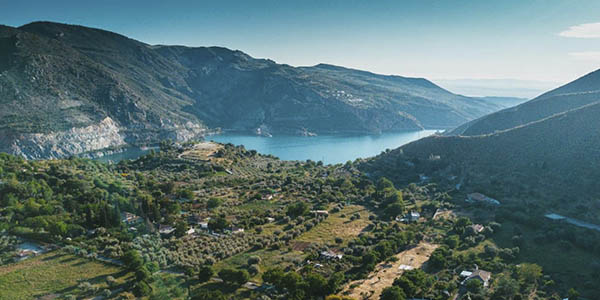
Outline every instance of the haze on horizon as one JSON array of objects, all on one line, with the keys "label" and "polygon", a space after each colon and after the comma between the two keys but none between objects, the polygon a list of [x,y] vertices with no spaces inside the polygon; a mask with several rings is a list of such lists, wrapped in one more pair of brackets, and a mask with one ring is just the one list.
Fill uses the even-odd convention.
[{"label": "haze on horizon", "polygon": [[221,1],[217,3],[210,1],[106,1],[90,3],[72,0],[46,1],[24,1],[5,3],[0,13],[0,23],[16,27],[35,21],[46,20],[95,27],[116,32],[150,44],[174,44],[192,46],[222,46],[243,51],[255,57],[272,59],[278,62],[298,66],[326,63],[371,71],[376,73],[427,78],[439,82],[489,79],[536,81],[548,89],[570,81],[600,67],[600,18],[596,12],[600,11],[600,1],[580,0],[575,6],[571,1],[550,0],[518,1],[382,1],[377,3],[358,1]]}]

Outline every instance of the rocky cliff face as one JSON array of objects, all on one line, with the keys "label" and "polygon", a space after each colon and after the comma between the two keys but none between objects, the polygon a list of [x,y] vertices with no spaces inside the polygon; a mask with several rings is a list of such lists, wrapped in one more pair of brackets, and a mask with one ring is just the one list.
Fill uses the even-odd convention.
[{"label": "rocky cliff face", "polygon": [[75,153],[79,153],[102,149],[104,148],[121,146],[125,144],[125,140],[124,135],[120,133],[120,129],[117,125],[111,118],[107,117],[99,123],[80,128],[73,128],[66,131],[62,131],[46,133],[35,133],[23,134],[14,140],[5,150],[29,159],[50,158],[64,157]]}]

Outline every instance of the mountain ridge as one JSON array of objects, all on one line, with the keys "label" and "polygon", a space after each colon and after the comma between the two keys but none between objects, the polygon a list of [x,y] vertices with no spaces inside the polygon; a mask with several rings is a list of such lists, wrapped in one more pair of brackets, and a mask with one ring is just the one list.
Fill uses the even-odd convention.
[{"label": "mountain ridge", "polygon": [[447,133],[449,135],[465,135],[469,136],[487,134],[530,123],[557,114],[590,104],[600,100],[600,70],[597,70],[553,90],[547,92],[529,101],[516,106],[505,109],[466,123]]},{"label": "mountain ridge", "polygon": [[[0,102],[6,109],[0,113],[0,131],[4,136],[0,150],[30,158],[62,157],[77,154],[74,145],[78,140],[90,141],[90,137],[77,137],[67,133],[74,128],[103,127],[99,124],[107,118],[111,120],[119,137],[110,142],[110,147],[151,143],[167,138],[182,140],[198,138],[217,128],[229,131],[258,132],[265,134],[373,133],[410,130],[451,128],[501,108],[498,104],[450,93],[426,79],[379,74],[325,64],[308,67],[294,67],[265,59],[256,59],[241,51],[218,47],[199,47],[151,45],[106,30],[49,22],[33,22],[17,28],[5,26],[0,28],[0,81]],[[63,140],[40,142],[36,134],[61,136]],[[104,147],[105,143],[92,144],[84,148],[92,151]],[[112,133],[105,132],[106,136],[116,136]]]}]

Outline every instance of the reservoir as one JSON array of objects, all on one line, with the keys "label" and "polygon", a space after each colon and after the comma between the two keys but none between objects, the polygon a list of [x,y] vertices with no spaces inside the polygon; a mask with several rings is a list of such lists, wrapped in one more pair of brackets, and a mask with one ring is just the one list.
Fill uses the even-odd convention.
[{"label": "reservoir", "polygon": [[349,160],[371,157],[379,154],[387,149],[393,149],[421,138],[429,136],[437,132],[437,130],[422,130],[420,131],[385,133],[376,135],[332,135],[310,136],[295,136],[277,135],[270,137],[229,133],[207,137],[206,139],[222,143],[231,143],[235,145],[244,145],[247,150],[255,150],[263,154],[271,154],[285,160],[305,160],[322,161],[326,164],[344,163]]},{"label": "reservoir", "polygon": [[[332,164],[343,163],[357,159],[371,157],[379,154],[387,149],[394,149],[411,142],[432,135],[439,130],[422,130],[418,131],[386,133],[374,135],[329,135],[313,136],[279,135],[268,137],[253,135],[228,133],[209,136],[205,139],[221,143],[230,143],[236,145],[244,145],[247,150],[255,150],[263,154],[270,154],[278,157],[283,160],[305,160],[322,161],[326,164]],[[150,152],[150,149],[143,149],[132,147],[120,152],[96,158],[96,160],[115,163],[125,159],[135,159]],[[158,147],[154,147],[154,151],[158,151]]]}]

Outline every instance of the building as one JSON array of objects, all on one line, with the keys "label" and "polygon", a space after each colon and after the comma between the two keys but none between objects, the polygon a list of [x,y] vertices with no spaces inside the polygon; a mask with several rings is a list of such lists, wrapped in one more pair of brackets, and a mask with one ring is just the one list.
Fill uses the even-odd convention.
[{"label": "building", "polygon": [[476,233],[480,233],[486,228],[483,225],[479,224],[474,224],[470,226],[473,230]]},{"label": "building", "polygon": [[472,272],[465,271],[461,272],[461,275],[471,273],[470,275],[466,276],[466,278],[460,283],[464,285],[469,281],[472,280],[478,280],[482,282],[483,286],[484,287],[488,287],[490,278],[491,278],[491,273],[487,271],[477,269]]},{"label": "building", "polygon": [[412,211],[402,217],[399,217],[401,216],[396,217],[396,221],[407,223],[413,222],[417,222],[418,221],[420,217],[420,213]]},{"label": "building", "polygon": [[239,227],[233,227],[230,229],[231,233],[243,233],[244,231],[244,229]]},{"label": "building", "polygon": [[175,230],[176,229],[169,225],[162,225],[162,223],[159,227],[159,232],[160,234],[164,234],[166,235],[170,234],[175,231]]},{"label": "building", "polygon": [[500,202],[497,200],[480,193],[472,193],[467,195],[467,199],[466,201],[470,203],[485,203],[495,205],[500,205]]},{"label": "building", "polygon": [[329,260],[330,259],[342,259],[343,255],[332,251],[322,251],[320,254],[321,257]]},{"label": "building", "polygon": [[420,217],[420,213],[412,211],[407,215],[407,216],[409,220],[409,221],[414,222],[418,221],[418,220]]},{"label": "building", "polygon": [[314,210],[310,212],[312,213],[316,216],[328,216],[329,214],[330,213],[326,210]]},{"label": "building", "polygon": [[128,212],[123,212],[125,213],[121,213],[121,221],[127,225],[130,226],[140,223],[142,220],[142,218],[136,215],[132,214]]},{"label": "building", "polygon": [[186,233],[188,235],[194,234],[195,233],[195,229],[193,228],[191,228],[187,230]]}]

